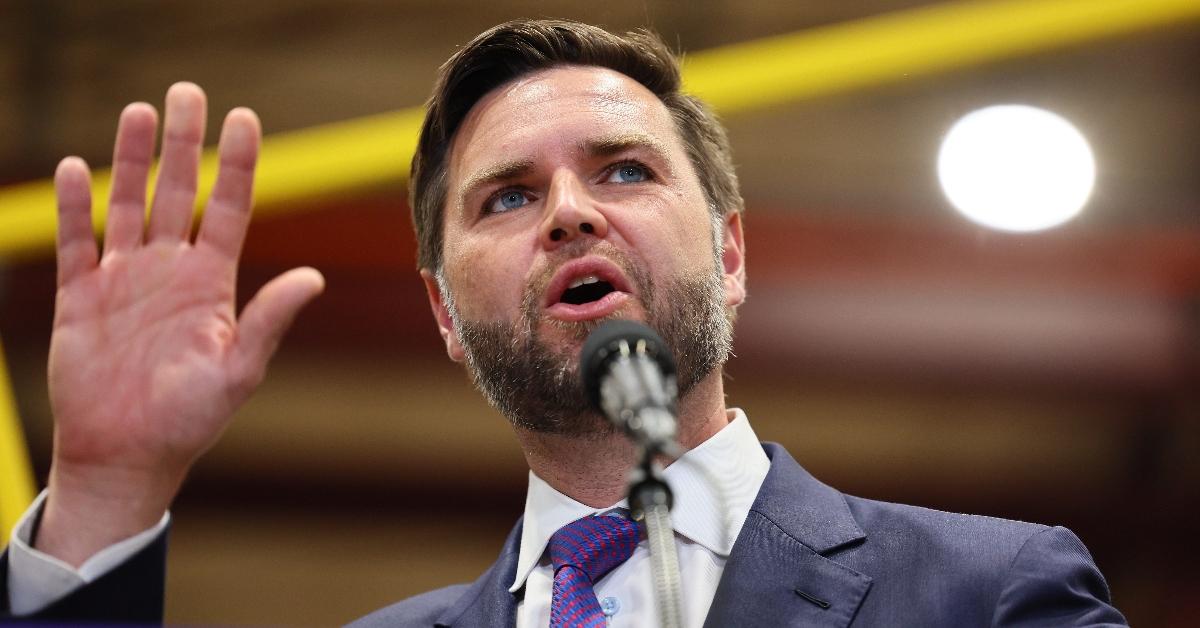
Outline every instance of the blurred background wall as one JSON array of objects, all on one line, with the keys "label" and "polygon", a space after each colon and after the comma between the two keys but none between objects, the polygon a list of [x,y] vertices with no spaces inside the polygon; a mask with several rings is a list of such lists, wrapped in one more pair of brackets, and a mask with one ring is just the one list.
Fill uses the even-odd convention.
[{"label": "blurred background wall", "polygon": [[[849,493],[871,498],[1069,526],[1086,541],[1109,580],[1117,604],[1136,625],[1189,626],[1200,613],[1200,577],[1196,573],[1200,475],[1200,132],[1200,19],[1189,17],[945,67],[934,63],[834,90],[725,113],[747,202],[749,301],[741,311],[727,388],[731,404],[746,408],[760,437],[781,442],[817,477]],[[244,299],[273,275],[294,265],[316,265],[328,277],[328,292],[301,316],[262,387],[217,447],[198,464],[176,507],[169,576],[168,620],[177,623],[328,625],[433,587],[473,579],[493,558],[523,504],[526,468],[503,419],[482,402],[461,370],[446,359],[416,273],[403,179],[291,200],[255,221],[247,244],[239,290]],[[211,142],[225,110],[245,104],[260,112],[267,135],[415,106],[427,97],[437,65],[479,30],[514,17],[569,17],[621,30],[649,25],[682,50],[693,52],[930,7],[920,0],[761,2],[378,1],[310,0],[192,2],[0,0],[0,186],[44,179],[67,153],[107,166],[118,112],[133,99],[157,103],[176,80],[196,81],[209,92]],[[1054,230],[1018,235],[977,227],[955,212],[937,187],[936,148],[954,121],[975,108],[1004,102],[1043,106],[1075,122],[1096,152],[1096,189],[1080,217]],[[48,467],[51,424],[45,390],[45,364],[54,292],[54,270],[49,248],[9,251],[0,262],[0,329],[19,413],[39,480]],[[395,171],[408,167],[397,147]]]}]

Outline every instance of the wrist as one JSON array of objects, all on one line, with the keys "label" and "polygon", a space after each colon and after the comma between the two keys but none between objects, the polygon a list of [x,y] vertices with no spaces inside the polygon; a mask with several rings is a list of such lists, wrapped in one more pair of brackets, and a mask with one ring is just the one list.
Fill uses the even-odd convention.
[{"label": "wrist", "polygon": [[73,464],[56,458],[52,466],[48,484],[48,494],[36,535],[36,549],[76,567],[104,548],[151,528],[159,522],[170,505],[182,481],[182,475],[147,472],[139,469]]}]

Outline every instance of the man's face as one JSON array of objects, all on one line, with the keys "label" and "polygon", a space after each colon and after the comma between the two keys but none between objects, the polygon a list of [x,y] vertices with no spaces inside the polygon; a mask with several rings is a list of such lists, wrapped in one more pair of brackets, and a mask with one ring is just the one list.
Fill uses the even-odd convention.
[{"label": "man's face", "polygon": [[744,299],[740,220],[735,216],[716,224],[668,110],[649,90],[620,73],[595,67],[567,66],[534,73],[495,89],[476,104],[458,130],[449,157],[442,274],[437,281],[423,270],[434,310],[452,359],[466,360],[478,384],[498,408],[517,424],[535,430],[576,434],[595,432],[603,423],[587,411],[576,375],[579,349],[588,332],[601,321],[613,318],[643,320],[662,334],[680,362],[680,386],[682,394],[726,359],[730,334],[727,310]]}]

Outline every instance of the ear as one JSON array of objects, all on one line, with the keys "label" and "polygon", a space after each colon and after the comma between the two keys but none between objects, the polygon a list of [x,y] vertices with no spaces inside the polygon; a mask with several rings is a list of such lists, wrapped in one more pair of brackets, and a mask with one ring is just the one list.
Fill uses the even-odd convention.
[{"label": "ear", "polygon": [[453,324],[436,279],[434,275],[429,269],[421,268],[420,274],[424,282],[433,315],[436,321],[450,359],[456,362],[461,362],[465,360],[465,353],[454,330]]},{"label": "ear", "polygon": [[724,219],[723,250],[722,260],[723,268],[723,283],[726,295],[726,306],[735,307],[744,302],[746,296],[744,256],[745,252],[741,216],[740,212],[732,212]]}]

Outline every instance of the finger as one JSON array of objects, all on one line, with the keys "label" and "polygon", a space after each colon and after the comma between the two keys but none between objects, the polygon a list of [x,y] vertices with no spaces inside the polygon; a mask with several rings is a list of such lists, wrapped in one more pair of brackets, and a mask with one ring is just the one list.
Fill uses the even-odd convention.
[{"label": "finger", "polygon": [[203,217],[197,241],[197,246],[211,246],[231,260],[237,261],[251,216],[254,176],[261,136],[261,126],[254,112],[245,108],[238,108],[231,111],[227,116],[223,126],[218,150],[220,163],[216,180]]},{"label": "finger", "polygon": [[126,107],[120,117],[114,149],[112,183],[104,242],[104,253],[131,250],[141,242],[145,218],[147,176],[152,163],[157,122],[157,113],[153,107],[145,103],[134,103]]},{"label": "finger", "polygon": [[91,213],[90,173],[87,164],[79,157],[67,157],[60,162],[55,173],[58,218],[57,237],[57,266],[58,286],[62,287],[79,275],[94,267],[98,260],[98,251],[92,226]]},{"label": "finger", "polygon": [[324,288],[324,278],[316,269],[306,267],[291,270],[267,283],[248,303],[239,319],[237,343],[232,354],[231,375],[246,394],[261,381],[267,363],[275,351],[282,337],[302,307],[322,292]]},{"label": "finger", "polygon": [[196,194],[199,162],[205,127],[206,105],[204,92],[196,85],[189,83],[176,83],[167,92],[161,161],[152,206],[147,241],[164,239],[181,240],[187,237],[190,228]]}]

